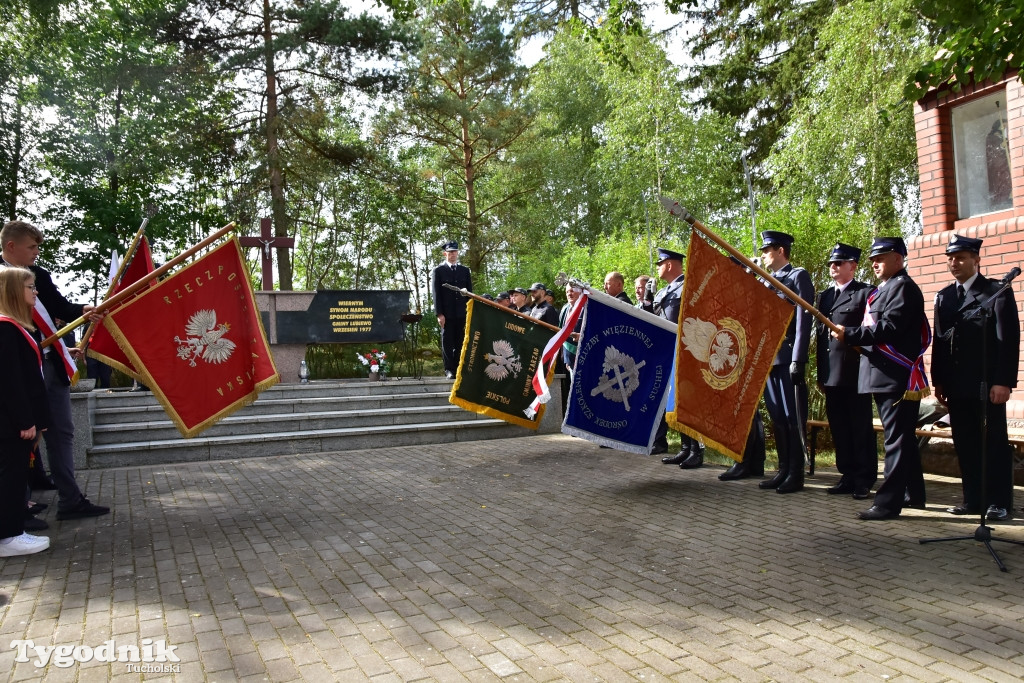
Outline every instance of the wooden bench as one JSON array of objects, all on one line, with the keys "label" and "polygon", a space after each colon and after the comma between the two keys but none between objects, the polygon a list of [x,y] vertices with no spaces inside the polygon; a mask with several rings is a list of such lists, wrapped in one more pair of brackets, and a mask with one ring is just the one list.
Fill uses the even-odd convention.
[{"label": "wooden bench", "polygon": [[[809,474],[813,475],[815,471],[817,443],[817,437],[819,432],[829,427],[829,422],[822,420],[806,420],[806,426],[809,432],[808,444],[809,456]],[[1008,440],[1014,451],[1014,471],[1024,469],[1024,429],[1018,428],[1008,428]],[[915,434],[920,437],[952,439],[952,432],[948,429],[916,429]],[[873,420],[873,427],[876,432],[883,432],[883,426],[879,420]]]}]

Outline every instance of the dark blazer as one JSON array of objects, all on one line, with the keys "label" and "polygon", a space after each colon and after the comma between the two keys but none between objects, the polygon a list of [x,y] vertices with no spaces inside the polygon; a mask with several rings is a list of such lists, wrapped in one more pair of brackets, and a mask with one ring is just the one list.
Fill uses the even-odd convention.
[{"label": "dark blazer", "polygon": [[72,322],[83,315],[83,304],[76,304],[69,301],[62,295],[54,284],[50,273],[41,267],[33,265],[29,269],[35,274],[38,298],[46,309],[52,319],[59,319],[66,323]]},{"label": "dark blazer", "polygon": [[[820,323],[816,323],[816,341],[817,381],[825,386],[857,388],[860,362],[860,354],[846,344],[832,337],[829,328]],[[862,325],[867,296],[873,288],[864,282],[852,280],[838,297],[836,287],[830,286],[818,295],[816,308],[832,322],[845,327],[858,326]]]},{"label": "dark blazer", "polygon": [[465,320],[468,298],[443,286],[446,283],[472,292],[472,283],[470,270],[462,264],[456,264],[454,269],[446,262],[437,266],[432,272],[432,285],[434,300],[435,315],[444,315],[446,319]]},{"label": "dark blazer", "polygon": [[[869,306],[875,325],[846,328],[844,337],[847,345],[864,347],[878,344],[889,344],[906,357],[915,360],[921,351],[921,328],[925,318],[923,296],[920,289],[903,268],[878,289],[878,294]],[[910,371],[873,350],[861,358],[858,386],[860,393],[885,393],[906,391]]]},{"label": "dark blazer", "polygon": [[[1018,371],[1020,332],[1019,316],[1012,289],[1007,289],[995,300],[994,315],[988,316],[987,333],[983,335],[982,319],[976,312],[980,305],[1000,288],[1000,284],[979,274],[965,294],[964,305],[957,307],[956,282],[944,288],[936,296],[934,310],[934,341],[932,357],[933,384],[941,387],[946,396],[956,398],[980,398],[980,383],[982,375],[982,354],[983,336],[988,362],[988,384],[1016,388]],[[972,312],[974,317],[964,320]]]},{"label": "dark blazer", "polygon": [[[810,314],[803,308],[794,304],[796,308],[795,314],[787,329],[785,338],[776,355],[773,365],[788,365],[794,361],[806,363],[808,359],[808,353],[812,320]],[[788,264],[774,274],[777,279],[808,303],[814,301],[814,287],[810,277],[804,268],[795,268],[792,264]]]},{"label": "dark blazer", "polygon": [[35,426],[37,430],[47,427],[50,421],[46,391],[36,351],[24,336],[19,326],[5,321],[0,323],[0,356],[3,360],[3,370],[0,374],[0,439],[20,439],[20,431]]},{"label": "dark blazer", "polygon": [[635,304],[633,302],[628,294],[624,291],[623,291],[618,294],[614,297],[631,306]]}]

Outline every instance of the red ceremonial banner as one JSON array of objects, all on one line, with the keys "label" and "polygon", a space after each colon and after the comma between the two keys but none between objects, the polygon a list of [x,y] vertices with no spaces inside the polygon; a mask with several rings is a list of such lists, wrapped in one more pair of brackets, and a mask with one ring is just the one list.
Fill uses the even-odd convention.
[{"label": "red ceremonial banner", "polygon": [[675,410],[666,416],[669,425],[740,461],[752,421],[774,359],[795,309],[777,293],[693,232],[688,252],[686,280],[682,296],[676,347],[676,377]]},{"label": "red ceremonial banner", "polygon": [[185,438],[192,437],[238,409],[254,401],[259,392],[278,383],[280,378],[273,361],[255,302],[248,271],[243,262],[237,239],[233,238],[108,315],[103,322],[138,372],[142,382],[153,391]]},{"label": "red ceremonial banner", "polygon": [[[141,376],[106,328],[102,326],[96,328],[89,341],[87,355],[121,371],[139,381],[143,381]],[[121,291],[155,269],[147,238],[143,237],[140,242],[128,266],[123,273],[111,296]],[[150,286],[157,286],[157,281],[153,280]]]}]

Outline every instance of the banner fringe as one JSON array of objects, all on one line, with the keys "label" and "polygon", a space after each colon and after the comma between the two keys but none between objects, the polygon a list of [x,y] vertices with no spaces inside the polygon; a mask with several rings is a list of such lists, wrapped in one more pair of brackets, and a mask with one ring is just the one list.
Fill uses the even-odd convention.
[{"label": "banner fringe", "polygon": [[593,434],[593,433],[570,426],[565,425],[564,422],[561,428],[562,433],[594,443],[598,445],[626,452],[649,456],[651,449],[650,445],[646,448],[638,446],[634,444],[630,444]]}]

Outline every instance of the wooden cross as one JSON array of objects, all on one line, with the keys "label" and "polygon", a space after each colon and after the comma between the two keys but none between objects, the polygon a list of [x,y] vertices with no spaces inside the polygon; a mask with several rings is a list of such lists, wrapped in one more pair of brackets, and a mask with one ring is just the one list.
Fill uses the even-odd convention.
[{"label": "wooden cross", "polygon": [[294,238],[279,237],[272,235],[272,222],[270,218],[261,218],[260,223],[260,237],[240,237],[239,242],[242,247],[261,247],[262,280],[261,287],[263,291],[273,290],[273,262],[272,257],[274,248],[294,248]]}]

